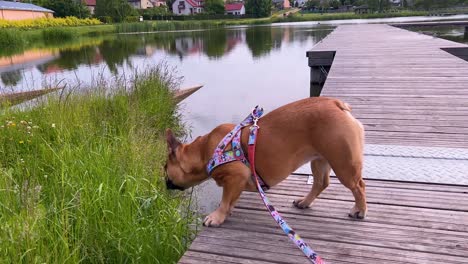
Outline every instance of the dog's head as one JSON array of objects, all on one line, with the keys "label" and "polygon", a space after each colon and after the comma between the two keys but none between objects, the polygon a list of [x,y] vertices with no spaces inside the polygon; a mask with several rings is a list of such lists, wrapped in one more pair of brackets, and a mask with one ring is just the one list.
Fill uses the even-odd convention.
[{"label": "dog's head", "polygon": [[166,186],[168,189],[183,190],[200,183],[208,177],[204,167],[200,152],[200,144],[195,144],[197,140],[191,144],[183,144],[178,141],[170,129],[166,129],[166,137],[168,148],[168,155],[165,167],[165,170],[167,175],[166,182]]}]

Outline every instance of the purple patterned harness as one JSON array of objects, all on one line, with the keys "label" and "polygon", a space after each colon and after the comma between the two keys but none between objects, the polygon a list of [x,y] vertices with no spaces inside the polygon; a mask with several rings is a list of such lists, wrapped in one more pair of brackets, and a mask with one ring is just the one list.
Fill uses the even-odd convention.
[{"label": "purple patterned harness", "polygon": [[[223,138],[220,142],[216,148],[212,157],[209,161],[207,167],[207,171],[210,176],[213,170],[217,167],[221,165],[235,161],[239,161],[243,162],[246,166],[250,168],[250,165],[247,157],[242,149],[241,142],[241,129],[254,123],[254,120],[258,120],[263,114],[263,110],[257,106],[250,115]],[[269,187],[260,177],[260,183],[263,190],[268,191]],[[232,148],[229,150],[225,150],[230,143]]]},{"label": "purple patterned harness", "polygon": [[[314,251],[306,243],[285,221],[274,207],[266,196],[264,190],[265,186],[268,188],[255,171],[255,149],[258,131],[259,129],[257,122],[263,113],[263,109],[256,106],[252,112],[242,123],[238,125],[229,133],[228,133],[218,145],[214,152],[213,156],[210,160],[207,166],[208,176],[217,166],[234,161],[241,161],[251,169],[253,179],[256,184],[257,189],[265,206],[273,218],[283,231],[290,239],[303,253],[312,264],[325,264],[325,261]],[[249,158],[248,160],[242,149],[240,140],[241,132],[241,128],[251,125],[249,131],[248,150]],[[229,143],[231,143],[233,149],[226,151],[224,150]]]}]

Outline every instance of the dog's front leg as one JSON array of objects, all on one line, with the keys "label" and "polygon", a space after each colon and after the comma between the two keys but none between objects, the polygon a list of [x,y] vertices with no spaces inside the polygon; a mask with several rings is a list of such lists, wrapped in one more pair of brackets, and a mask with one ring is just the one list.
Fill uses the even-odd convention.
[{"label": "dog's front leg", "polygon": [[203,225],[208,226],[217,227],[221,225],[234,207],[242,192],[247,186],[250,175],[250,169],[240,162],[232,162],[221,167],[212,175],[218,185],[223,187],[222,199],[218,208],[204,219]]},{"label": "dog's front leg", "polygon": [[233,208],[235,203],[238,199],[242,191],[243,187],[238,185],[240,183],[233,181],[235,182],[226,182],[223,187],[222,201],[217,209],[206,217],[203,224],[205,226],[218,227],[225,221],[226,217],[230,214],[231,208]]}]

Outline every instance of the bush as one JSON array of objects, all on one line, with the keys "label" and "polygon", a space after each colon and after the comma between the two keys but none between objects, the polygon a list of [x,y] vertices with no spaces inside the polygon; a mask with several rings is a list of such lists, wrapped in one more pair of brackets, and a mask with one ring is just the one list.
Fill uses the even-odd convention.
[{"label": "bush", "polygon": [[139,16],[130,16],[126,17],[124,21],[127,22],[139,22]]},{"label": "bush", "polygon": [[99,20],[104,23],[108,24],[113,23],[113,21],[112,17],[108,16],[101,16],[97,18],[99,19]]},{"label": "bush", "polygon": [[0,28],[17,28],[21,29],[38,28],[59,27],[68,26],[83,26],[96,25],[103,24],[97,19],[91,19],[87,18],[85,19],[81,19],[74,17],[68,17],[64,18],[48,18],[30,19],[14,21],[0,20]]}]

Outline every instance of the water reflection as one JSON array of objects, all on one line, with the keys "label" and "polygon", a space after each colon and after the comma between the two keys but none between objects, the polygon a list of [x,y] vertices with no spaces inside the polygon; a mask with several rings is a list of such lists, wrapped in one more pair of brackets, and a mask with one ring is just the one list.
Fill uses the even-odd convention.
[{"label": "water reflection", "polygon": [[250,51],[254,59],[266,56],[272,51],[280,49],[283,44],[293,42],[304,42],[311,38],[313,43],[322,38],[333,29],[328,27],[321,27],[314,30],[299,30],[289,27],[251,27],[247,28],[224,29],[189,32],[161,33],[138,35],[116,35],[98,39],[91,43],[84,41],[81,46],[58,48],[56,43],[51,47],[35,48],[16,55],[0,57],[0,74],[2,84],[6,86],[17,86],[22,80],[22,70],[28,70],[37,69],[41,75],[46,75],[75,70],[84,65],[105,65],[113,75],[117,74],[119,69],[125,65],[132,67],[132,57],[150,57],[157,51],[162,51],[168,55],[176,55],[181,62],[188,57],[204,55],[210,60],[219,60],[226,56],[240,45],[245,45]]}]

